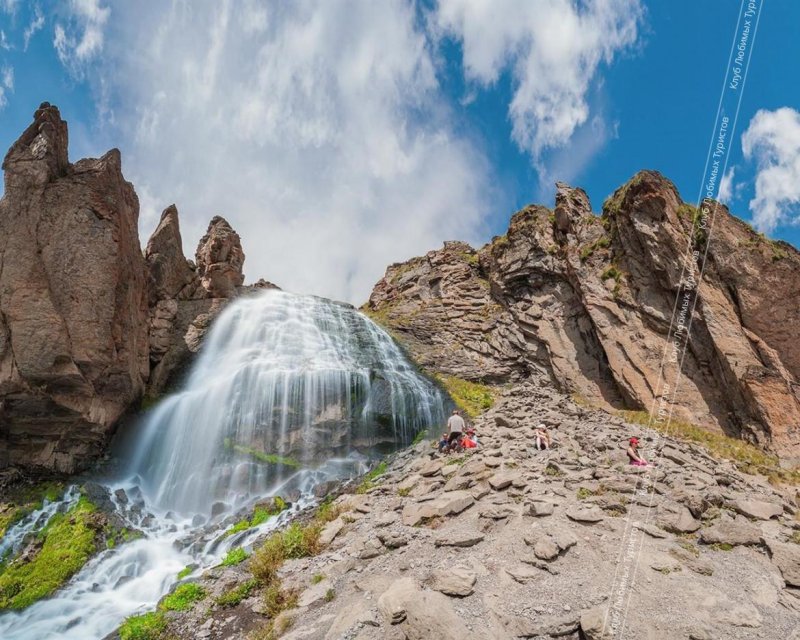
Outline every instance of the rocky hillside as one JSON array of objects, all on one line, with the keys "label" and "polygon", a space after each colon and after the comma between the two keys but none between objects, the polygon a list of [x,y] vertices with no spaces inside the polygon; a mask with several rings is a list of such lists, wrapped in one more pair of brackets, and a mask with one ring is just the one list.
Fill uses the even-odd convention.
[{"label": "rocky hillside", "polygon": [[[800,639],[800,523],[796,490],[775,488],[762,477],[741,474],[731,462],[712,458],[704,448],[667,438],[599,410],[583,408],[538,380],[518,384],[504,391],[496,406],[475,421],[483,446],[463,456],[439,456],[427,440],[394,456],[381,468],[324,509],[329,521],[321,531],[312,523],[271,537],[261,546],[228,554],[230,561],[178,587],[157,612],[127,622],[124,630],[145,623],[159,629],[160,637],[225,639],[344,640],[390,639],[413,640],[552,638],[599,640],[614,637],[636,637],[650,640],[775,638]],[[644,440],[644,454],[658,459],[652,470],[627,466],[624,448],[631,434]],[[532,429],[541,420],[551,428],[557,446],[547,453],[532,449]],[[191,595],[191,600],[180,612],[170,603]]]},{"label": "rocky hillside", "polygon": [[[507,234],[476,250],[463,243],[447,242],[442,249],[388,268],[363,309],[389,329],[419,363],[433,372],[494,384],[519,381],[543,372],[556,387],[598,406],[652,410],[662,401],[674,407],[674,417],[753,442],[782,456],[788,462],[800,461],[800,352],[793,334],[800,318],[800,253],[790,245],[765,239],[719,205],[701,228],[699,211],[682,201],[674,185],[657,173],[644,170],[613,194],[596,216],[584,191],[559,184],[554,209],[532,205],[513,215]],[[687,344],[685,358],[677,362],[675,345]],[[703,277],[699,280],[699,268],[707,251]]]},{"label": "rocky hillside", "polygon": [[9,466],[71,473],[86,467],[102,450],[118,420],[147,393],[158,394],[197,348],[212,316],[232,297],[242,291],[244,256],[238,236],[224,219],[215,216],[198,247],[195,264],[184,259],[176,207],[168,207],[143,256],[138,233],[139,202],[132,185],[123,178],[119,150],[112,150],[100,158],[68,162],[68,130],[57,108],[44,102],[34,115],[34,121],[11,148],[4,159],[5,192],[0,204],[0,470]]}]

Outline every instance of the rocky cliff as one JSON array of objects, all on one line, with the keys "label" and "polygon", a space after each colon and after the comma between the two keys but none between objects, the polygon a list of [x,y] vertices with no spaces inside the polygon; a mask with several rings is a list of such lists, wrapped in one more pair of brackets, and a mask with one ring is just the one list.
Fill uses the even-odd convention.
[{"label": "rocky cliff", "polygon": [[198,248],[195,266],[183,257],[176,207],[167,208],[143,258],[138,235],[139,202],[132,185],[123,178],[119,150],[111,150],[101,158],[69,163],[67,125],[56,107],[43,103],[34,115],[34,121],[4,157],[5,191],[0,204],[0,469],[10,465],[70,473],[84,468],[100,454],[116,422],[146,392],[157,394],[197,347],[212,316],[241,289],[243,256],[239,237],[225,220],[215,216]]},{"label": "rocky cliff", "polygon": [[[537,372],[545,373],[553,384],[598,406],[640,408],[657,413],[659,406],[674,406],[674,417],[759,444],[791,461],[800,460],[800,404],[798,386],[800,355],[791,335],[800,318],[800,253],[790,245],[765,239],[719,205],[701,227],[699,211],[682,201],[674,185],[654,171],[640,172],[605,202],[600,216],[593,214],[586,192],[559,183],[554,209],[532,205],[513,215],[507,234],[476,250],[463,243],[447,242],[442,249],[388,268],[384,278],[378,282],[364,310],[385,325],[422,365],[436,372],[497,384],[522,380]],[[704,263],[702,279],[687,288],[687,273],[697,278]],[[676,325],[690,326],[691,331],[676,331]]]}]

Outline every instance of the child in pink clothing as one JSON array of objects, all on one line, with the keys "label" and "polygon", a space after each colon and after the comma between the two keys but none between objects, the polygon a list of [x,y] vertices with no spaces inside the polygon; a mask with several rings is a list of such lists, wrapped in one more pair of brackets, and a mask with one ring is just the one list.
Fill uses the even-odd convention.
[{"label": "child in pink clothing", "polygon": [[627,454],[629,458],[629,464],[636,466],[647,466],[648,462],[640,456],[638,450],[639,440],[635,437],[631,437],[629,440],[629,446],[627,450]]}]

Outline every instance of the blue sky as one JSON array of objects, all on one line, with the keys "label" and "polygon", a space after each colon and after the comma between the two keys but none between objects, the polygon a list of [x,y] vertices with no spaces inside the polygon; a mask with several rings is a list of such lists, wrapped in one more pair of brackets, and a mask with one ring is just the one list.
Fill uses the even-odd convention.
[{"label": "blue sky", "polygon": [[[58,105],[70,126],[71,160],[120,147],[124,171],[141,198],[140,232],[145,242],[163,208],[175,201],[181,213],[186,253],[190,255],[208,220],[217,213],[226,216],[243,237],[248,282],[264,277],[291,289],[362,302],[387,264],[435,249],[445,239],[465,239],[477,245],[504,231],[512,212],[533,201],[551,206],[555,179],[586,188],[597,211],[606,197],[641,168],[657,169],[675,182],[686,201],[697,200],[741,2],[733,0],[680,3],[640,0],[468,0],[299,2],[292,4],[254,1],[131,3],[97,0],[42,1],[0,0],[0,147],[6,149],[29,123],[33,111],[43,99]],[[761,16],[731,153],[724,197],[733,211],[773,237],[800,244],[800,90],[793,68],[800,56],[800,4],[791,0],[766,0]]]}]

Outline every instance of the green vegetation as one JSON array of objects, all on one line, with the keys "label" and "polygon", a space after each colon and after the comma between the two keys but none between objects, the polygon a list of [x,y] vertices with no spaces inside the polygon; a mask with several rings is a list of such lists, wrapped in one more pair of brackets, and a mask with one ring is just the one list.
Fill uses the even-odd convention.
[{"label": "green vegetation", "polygon": [[495,399],[492,389],[486,385],[461,379],[453,376],[438,375],[433,376],[441,384],[459,408],[463,410],[470,418],[474,418],[492,407]]},{"label": "green vegetation", "polygon": [[317,573],[312,576],[311,583],[313,585],[317,584],[325,579],[325,578],[324,574]]},{"label": "green vegetation", "polygon": [[479,263],[479,258],[477,253],[472,253],[465,251],[458,254],[463,260],[472,266],[477,266]]},{"label": "green vegetation", "polygon": [[428,429],[423,429],[417,433],[411,443],[411,446],[415,446],[427,438],[428,434]]},{"label": "green vegetation", "polygon": [[159,640],[165,631],[167,626],[166,620],[162,612],[151,612],[141,615],[128,617],[119,629],[120,640]]},{"label": "green vegetation", "polygon": [[411,491],[411,488],[405,487],[407,488],[402,488],[397,490],[397,495],[403,497],[405,497],[409,495]]},{"label": "green vegetation", "polygon": [[0,573],[0,609],[22,609],[54,592],[82,567],[97,550],[98,527],[95,515],[96,508],[87,498],[81,497],[76,505],[65,514],[56,514],[37,536],[42,546],[38,553],[29,561],[10,562]]},{"label": "green vegetation", "polygon": [[186,566],[185,568],[180,571],[177,575],[177,580],[181,580],[185,578],[193,572],[193,570],[192,566]]},{"label": "green vegetation", "polygon": [[584,500],[589,498],[595,495],[596,493],[585,487],[580,487],[577,492],[577,498],[580,500]]},{"label": "green vegetation", "polygon": [[604,235],[599,238],[590,244],[581,249],[580,256],[581,261],[584,261],[590,257],[596,250],[608,248],[610,244],[610,237]]},{"label": "green vegetation", "polygon": [[186,583],[180,585],[171,593],[164,598],[159,605],[159,609],[165,611],[184,611],[189,609],[197,602],[203,599],[206,594],[205,589],[196,583]]},{"label": "green vegetation", "polygon": [[246,551],[240,547],[230,549],[221,563],[222,566],[233,566],[239,564],[249,557]]},{"label": "green vegetation", "polygon": [[272,505],[268,506],[263,504],[256,506],[251,517],[241,520],[224,532],[223,537],[232,535],[259,525],[288,508],[288,505],[284,499],[276,495],[272,500]]},{"label": "green vegetation", "polygon": [[711,545],[714,550],[723,551],[727,552],[733,550],[734,546],[728,543],[716,543],[712,545]]},{"label": "green vegetation", "polygon": [[326,592],[324,598],[325,602],[330,602],[334,600],[336,596],[336,594],[335,589],[331,588],[329,588]]},{"label": "green vegetation", "polygon": [[794,531],[789,538],[789,541],[794,543],[800,545],[800,531]]},{"label": "green vegetation", "polygon": [[6,530],[32,512],[42,507],[45,499],[52,502],[60,498],[64,492],[64,483],[52,482],[39,484],[18,488],[9,496],[7,501],[0,502],[0,539],[5,535]]},{"label": "green vegetation", "polygon": [[274,618],[284,610],[295,608],[297,604],[298,596],[297,592],[293,590],[285,589],[279,580],[273,580],[266,589],[264,595],[264,599],[266,614],[270,617]]},{"label": "green vegetation", "polygon": [[637,174],[627,183],[618,189],[604,201],[602,208],[603,208],[603,218],[605,218],[618,214],[624,201],[628,191],[632,186],[636,186],[643,181],[643,177],[641,174]]},{"label": "green vegetation", "polygon": [[376,480],[381,476],[386,473],[387,465],[385,461],[382,461],[373,469],[364,476],[361,484],[357,487],[356,492],[358,494],[362,494],[366,493],[376,485]]},{"label": "green vegetation", "polygon": [[238,453],[246,455],[259,462],[280,466],[284,466],[292,468],[300,468],[302,464],[293,458],[280,456],[275,454],[269,454],[256,449],[235,443],[229,438],[225,438],[223,444],[225,449],[232,450]]},{"label": "green vegetation", "polygon": [[257,579],[250,579],[233,588],[219,596],[215,601],[220,606],[228,608],[235,607],[250,595],[258,585]]},{"label": "green vegetation", "polygon": [[293,591],[284,589],[277,573],[287,559],[309,557],[317,554],[323,549],[319,539],[325,524],[337,518],[342,513],[342,507],[333,505],[329,500],[320,505],[311,521],[305,524],[293,523],[285,530],[275,532],[269,536],[262,546],[252,555],[249,566],[254,578],[255,583],[265,588],[264,595],[265,605],[268,615],[274,618],[282,611],[296,606],[297,594]]},{"label": "green vegetation", "polygon": [[601,280],[614,279],[618,284],[623,276],[621,272],[615,265],[610,265],[602,272],[601,276]]}]

